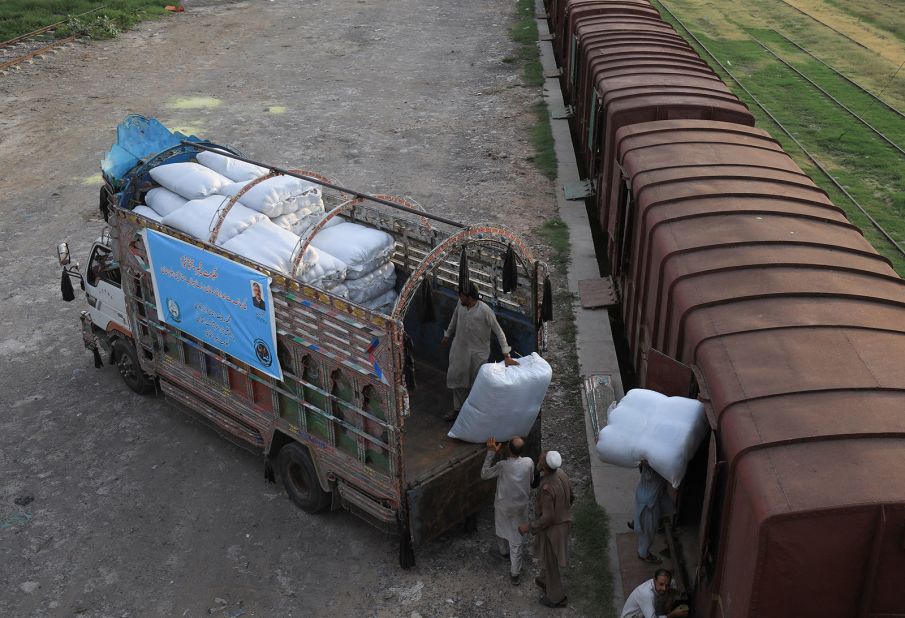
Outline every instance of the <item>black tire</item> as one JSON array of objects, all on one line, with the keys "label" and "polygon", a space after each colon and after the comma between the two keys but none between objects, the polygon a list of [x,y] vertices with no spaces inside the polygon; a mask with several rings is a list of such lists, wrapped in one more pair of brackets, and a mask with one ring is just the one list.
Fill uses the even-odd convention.
[{"label": "black tire", "polygon": [[142,371],[133,345],[129,342],[119,339],[113,343],[113,359],[122,378],[126,385],[134,392],[142,395],[150,393],[154,388],[154,381]]},{"label": "black tire", "polygon": [[314,465],[306,448],[297,443],[293,442],[282,447],[278,453],[277,462],[280,476],[290,499],[303,510],[309,513],[317,513],[323,511],[330,505],[331,496],[321,488]]}]

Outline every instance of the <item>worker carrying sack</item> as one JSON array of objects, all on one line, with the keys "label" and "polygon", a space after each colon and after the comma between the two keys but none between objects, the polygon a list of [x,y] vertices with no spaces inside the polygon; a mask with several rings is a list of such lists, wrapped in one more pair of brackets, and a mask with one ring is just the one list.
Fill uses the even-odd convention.
[{"label": "worker carrying sack", "polygon": [[482,443],[491,438],[503,441],[519,436],[528,436],[540,410],[548,387],[552,378],[552,367],[535,352],[529,356],[518,359],[519,365],[507,367],[504,362],[484,364],[480,369],[469,394],[448,436],[468,442]]},{"label": "worker carrying sack", "polygon": [[701,401],[682,397],[668,397],[658,392],[644,389],[632,389],[618,403],[611,406],[608,412],[607,425],[600,430],[597,443],[598,455],[603,462],[625,467],[637,467],[642,459],[647,460],[649,465],[677,489],[682,480],[688,464],[708,432],[708,425]]}]

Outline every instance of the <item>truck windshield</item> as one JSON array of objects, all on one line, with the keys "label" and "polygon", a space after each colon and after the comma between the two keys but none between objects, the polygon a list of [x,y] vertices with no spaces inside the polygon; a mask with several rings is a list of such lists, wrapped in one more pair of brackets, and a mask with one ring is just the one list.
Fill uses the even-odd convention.
[{"label": "truck windshield", "polygon": [[90,261],[87,274],[87,283],[91,286],[95,286],[102,281],[110,284],[118,288],[121,286],[121,276],[119,263],[113,258],[110,249],[97,245],[93,252]]}]

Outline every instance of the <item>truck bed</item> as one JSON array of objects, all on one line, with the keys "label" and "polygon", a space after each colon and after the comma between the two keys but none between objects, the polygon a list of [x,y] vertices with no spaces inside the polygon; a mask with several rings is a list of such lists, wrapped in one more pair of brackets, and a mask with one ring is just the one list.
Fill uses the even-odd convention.
[{"label": "truck bed", "polygon": [[418,484],[446,469],[454,462],[473,455],[476,452],[485,449],[484,445],[472,444],[450,438],[446,435],[453,423],[442,420],[444,415],[452,409],[452,396],[446,385],[446,373],[426,364],[416,363],[416,389],[410,393],[410,404],[411,413],[405,422],[404,456],[405,476],[409,486]]}]

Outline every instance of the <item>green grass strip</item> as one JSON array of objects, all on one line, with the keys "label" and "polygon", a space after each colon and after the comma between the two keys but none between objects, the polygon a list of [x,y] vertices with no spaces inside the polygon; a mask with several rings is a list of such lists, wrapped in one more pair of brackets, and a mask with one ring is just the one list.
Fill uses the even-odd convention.
[{"label": "green grass strip", "polygon": [[[54,34],[58,38],[76,35],[98,39],[109,39],[130,28],[140,21],[160,16],[166,13],[163,0],[110,0],[105,2],[96,0],[1,0],[0,5],[0,41],[5,41],[56,23],[65,22]],[[74,17],[95,9],[100,9],[80,17]]]},{"label": "green grass strip", "polygon": [[567,572],[567,587],[571,590],[570,597],[574,599],[574,605],[581,615],[612,618],[616,616],[613,605],[614,589],[613,577],[609,559],[610,523],[607,513],[597,504],[592,490],[589,489],[577,498],[572,508],[572,535],[574,543],[570,559],[570,566]]}]

